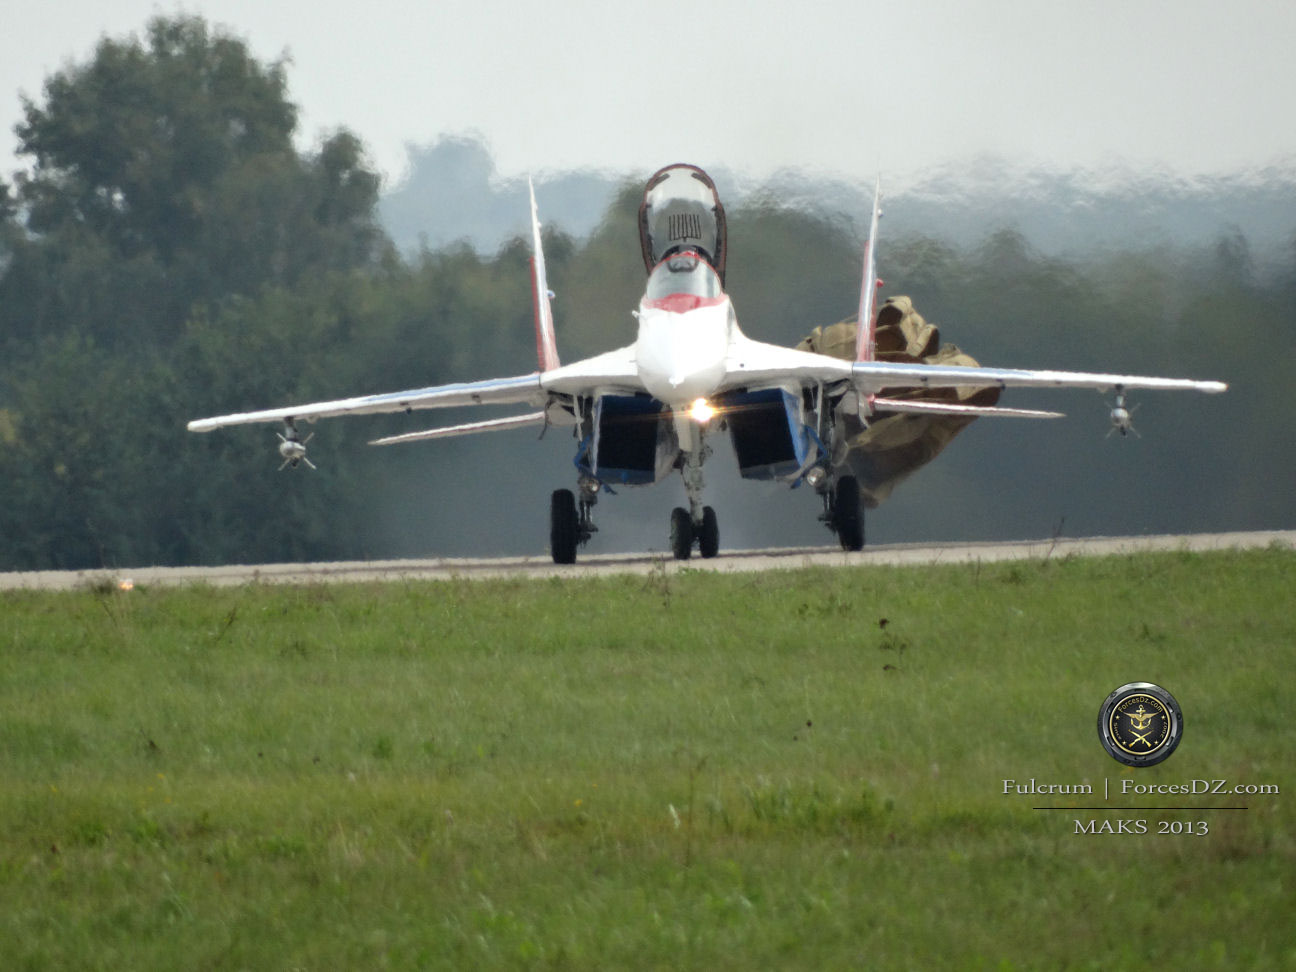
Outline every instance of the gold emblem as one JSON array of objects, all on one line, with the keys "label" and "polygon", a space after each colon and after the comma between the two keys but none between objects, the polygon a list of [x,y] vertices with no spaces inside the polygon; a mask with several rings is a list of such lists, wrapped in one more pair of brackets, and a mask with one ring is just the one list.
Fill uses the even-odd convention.
[{"label": "gold emblem", "polygon": [[1163,689],[1150,683],[1131,683],[1118,689],[1109,696],[1100,711],[1099,734],[1104,746],[1114,758],[1129,765],[1140,766],[1152,765],[1168,757],[1178,743],[1182,727],[1182,716],[1177,703],[1171,695]]},{"label": "gold emblem", "polygon": [[1145,734],[1154,717],[1154,713],[1145,712],[1144,706],[1140,704],[1139,709],[1133,713],[1125,713],[1131,722],[1131,734],[1146,747],[1151,748],[1153,744],[1149,742]]}]

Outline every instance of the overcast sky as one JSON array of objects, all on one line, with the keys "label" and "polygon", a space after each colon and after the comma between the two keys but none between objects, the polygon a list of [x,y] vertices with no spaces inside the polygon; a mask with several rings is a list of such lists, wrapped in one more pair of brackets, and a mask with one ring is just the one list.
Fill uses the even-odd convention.
[{"label": "overcast sky", "polygon": [[0,42],[0,172],[13,170],[20,91],[39,98],[43,79],[69,62],[87,61],[99,36],[139,32],[153,13],[195,12],[245,38],[261,60],[290,56],[290,94],[302,109],[302,146],[340,125],[359,133],[389,181],[401,177],[407,144],[426,144],[447,133],[479,133],[490,144],[502,175],[582,167],[643,174],[673,160],[720,166],[758,178],[787,165],[868,182],[879,170],[893,188],[932,168],[989,153],[1051,168],[1123,166],[1189,175],[1210,174],[1296,161],[1296,4],[1285,0],[1079,0],[1065,5],[1003,0],[835,0],[794,4],[756,0],[655,4],[591,0],[367,0],[196,0],[183,6],[137,0],[10,4]]}]

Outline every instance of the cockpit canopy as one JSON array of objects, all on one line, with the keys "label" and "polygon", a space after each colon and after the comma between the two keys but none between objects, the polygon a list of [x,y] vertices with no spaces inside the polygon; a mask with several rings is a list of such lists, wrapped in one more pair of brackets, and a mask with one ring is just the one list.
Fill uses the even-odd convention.
[{"label": "cockpit canopy", "polygon": [[641,242],[646,269],[650,272],[666,257],[675,252],[693,250],[715,268],[723,284],[726,249],[726,232],[725,215],[713,182],[707,174],[695,166],[678,164],[662,168],[648,180],[639,214]]}]

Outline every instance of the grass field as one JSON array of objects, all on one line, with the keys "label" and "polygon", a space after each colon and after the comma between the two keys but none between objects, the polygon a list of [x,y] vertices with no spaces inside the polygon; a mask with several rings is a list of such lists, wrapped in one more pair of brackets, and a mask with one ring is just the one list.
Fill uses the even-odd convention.
[{"label": "grass field", "polygon": [[[4,968],[726,968],[1296,968],[1296,847],[1293,800],[1296,553],[1273,549],[1245,553],[1173,554],[924,568],[821,569],[748,575],[687,571],[608,579],[6,593],[0,596],[0,820],[0,954]],[[1164,764],[1132,771],[1105,754],[1095,729],[1099,705],[1120,683],[1151,680],[1173,691],[1184,711],[1184,742]],[[1119,795],[1122,781],[1175,785],[1197,779],[1279,787],[1279,794]],[[1076,821],[1147,820],[1147,834],[1077,835]],[[1004,781],[1093,786],[1094,794],[1004,794]],[[1156,833],[1168,829],[1205,821],[1208,834]]]}]

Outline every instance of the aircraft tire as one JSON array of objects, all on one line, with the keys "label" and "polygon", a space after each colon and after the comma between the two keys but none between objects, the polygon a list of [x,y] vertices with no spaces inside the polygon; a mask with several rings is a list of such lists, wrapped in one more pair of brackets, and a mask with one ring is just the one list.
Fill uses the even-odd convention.
[{"label": "aircraft tire", "polygon": [[574,495],[571,490],[561,489],[554,491],[551,496],[550,534],[552,558],[555,564],[572,564],[576,562],[576,553],[578,542],[578,518]]},{"label": "aircraft tire", "polygon": [[857,480],[852,476],[843,476],[837,482],[834,500],[834,525],[841,547],[847,551],[858,551],[863,548],[865,539],[864,530],[864,515]]},{"label": "aircraft tire", "polygon": [[675,559],[680,560],[688,560],[691,556],[693,541],[693,525],[689,512],[681,507],[677,507],[672,510],[670,525],[670,538],[672,551]]},{"label": "aircraft tire", "polygon": [[699,544],[701,556],[708,559],[716,556],[719,551],[719,539],[718,520],[714,509],[707,505],[703,511],[703,519],[699,539]]}]

